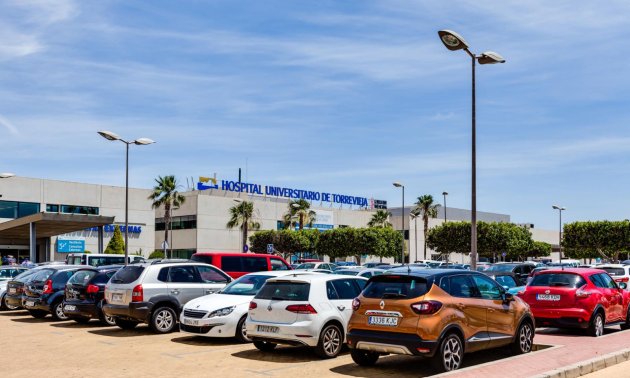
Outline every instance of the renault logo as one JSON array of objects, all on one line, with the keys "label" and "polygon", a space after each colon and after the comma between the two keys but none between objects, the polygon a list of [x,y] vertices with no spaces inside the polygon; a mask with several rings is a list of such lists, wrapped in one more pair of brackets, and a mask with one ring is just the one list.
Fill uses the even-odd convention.
[{"label": "renault logo", "polygon": [[546,294],[550,294],[550,290],[546,290],[545,293]]},{"label": "renault logo", "polygon": [[381,310],[384,309],[385,305],[385,302],[382,300],[379,305]]}]

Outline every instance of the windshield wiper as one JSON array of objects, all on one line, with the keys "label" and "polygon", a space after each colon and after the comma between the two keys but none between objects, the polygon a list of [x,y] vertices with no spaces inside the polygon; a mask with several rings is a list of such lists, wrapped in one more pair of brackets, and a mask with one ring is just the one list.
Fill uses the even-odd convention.
[{"label": "windshield wiper", "polygon": [[286,300],[285,298],[276,296],[272,296],[271,299],[272,300]]},{"label": "windshield wiper", "polygon": [[384,293],[382,297],[383,299],[386,298],[407,298],[407,295],[398,293]]}]

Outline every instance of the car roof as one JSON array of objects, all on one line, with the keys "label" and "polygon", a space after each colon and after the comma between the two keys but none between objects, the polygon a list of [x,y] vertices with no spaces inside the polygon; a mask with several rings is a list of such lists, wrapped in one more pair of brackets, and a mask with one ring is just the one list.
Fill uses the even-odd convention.
[{"label": "car roof", "polygon": [[197,252],[192,255],[202,255],[206,256],[215,255],[228,256],[251,257],[268,257],[266,256],[282,258],[279,256],[266,254],[264,253],[256,253],[230,252],[212,251],[208,251],[206,252]]},{"label": "car roof", "polygon": [[285,276],[279,277],[271,278],[266,282],[275,281],[286,281],[287,279],[291,281],[304,282],[309,282],[307,283],[326,281],[351,278],[358,279],[367,280],[365,277],[337,275],[331,274],[303,274],[290,274]]},{"label": "car roof", "polygon": [[582,275],[586,275],[602,273],[606,273],[604,270],[592,268],[565,268],[563,269],[553,268],[551,269],[543,270],[538,273],[541,274],[564,273],[568,273]]},{"label": "car roof", "polygon": [[602,265],[597,265],[597,268],[603,268],[607,267],[614,268],[624,268],[628,267],[628,265],[618,264],[600,264]]},{"label": "car roof", "polygon": [[405,266],[406,267],[400,267],[388,270],[385,274],[376,277],[381,277],[389,275],[404,275],[415,276],[424,278],[428,278],[433,277],[438,279],[444,276],[459,274],[472,274],[485,275],[481,272],[478,272],[470,270],[454,269],[419,269],[412,266],[409,267]]},{"label": "car roof", "polygon": [[[266,276],[281,277],[287,275],[295,274],[293,270],[283,270],[279,271],[267,271],[255,272],[249,273],[241,277],[250,276]],[[299,270],[300,274],[315,274],[312,272],[304,272],[300,271]]]}]

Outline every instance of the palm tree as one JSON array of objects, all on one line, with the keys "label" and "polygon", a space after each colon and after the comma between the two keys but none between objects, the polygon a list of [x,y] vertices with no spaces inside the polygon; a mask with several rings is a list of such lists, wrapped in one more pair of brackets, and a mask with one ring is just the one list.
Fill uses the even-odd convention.
[{"label": "palm tree", "polygon": [[171,219],[171,210],[177,209],[185,202],[186,198],[177,191],[178,185],[174,175],[160,176],[155,180],[156,183],[151,194],[148,199],[152,200],[152,206],[154,209],[164,206],[165,232],[164,240],[168,245],[168,231],[170,227]]},{"label": "palm tree", "polygon": [[437,210],[439,205],[433,203],[433,199],[432,195],[421,195],[415,204],[417,207],[417,213],[422,217],[424,224],[424,258],[426,261],[427,255],[427,241],[428,225],[429,217],[434,218],[437,216]]},{"label": "palm tree", "polygon": [[391,228],[392,226],[393,225],[389,222],[389,218],[391,215],[391,213],[385,210],[378,210],[373,214],[371,220],[367,223],[368,227],[387,228]]},{"label": "palm tree", "polygon": [[303,230],[304,224],[307,224],[311,228],[316,219],[316,212],[310,209],[311,204],[307,200],[301,199],[293,201],[289,201],[288,206],[288,210],[284,217],[284,222],[285,228],[290,228],[295,226],[296,224],[299,225],[299,230]]},{"label": "palm tree", "polygon": [[242,244],[243,252],[245,252],[245,246],[247,243],[249,229],[258,230],[260,227],[260,223],[253,221],[254,213],[254,203],[246,201],[239,201],[239,204],[233,206],[229,210],[231,217],[226,226],[229,230],[239,226],[242,231]]}]

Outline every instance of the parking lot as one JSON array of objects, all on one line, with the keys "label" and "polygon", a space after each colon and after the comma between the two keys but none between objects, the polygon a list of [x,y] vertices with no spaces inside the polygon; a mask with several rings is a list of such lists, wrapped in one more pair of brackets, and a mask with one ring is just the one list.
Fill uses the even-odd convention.
[{"label": "parking lot", "polygon": [[[306,377],[339,376],[356,377],[381,377],[385,376],[412,377],[430,376],[432,372],[427,361],[421,359],[401,356],[389,356],[382,358],[374,368],[362,368],[353,363],[348,353],[331,360],[321,360],[306,348],[282,347],[271,353],[261,353],[250,344],[239,344],[232,339],[214,340],[189,336],[178,332],[165,335],[153,335],[146,326],[139,326],[136,330],[124,331],[116,327],[103,327],[97,321],[82,325],[71,321],[55,322],[49,317],[42,319],[33,319],[26,311],[0,312],[0,327],[5,350],[20,363],[12,365],[12,370],[2,372],[5,377],[30,377],[34,374],[39,375],[73,377],[100,376],[133,377],[180,376],[209,376],[245,377],[258,376],[285,377],[295,376]],[[467,355],[464,367],[484,364],[509,355],[501,349]]]}]

